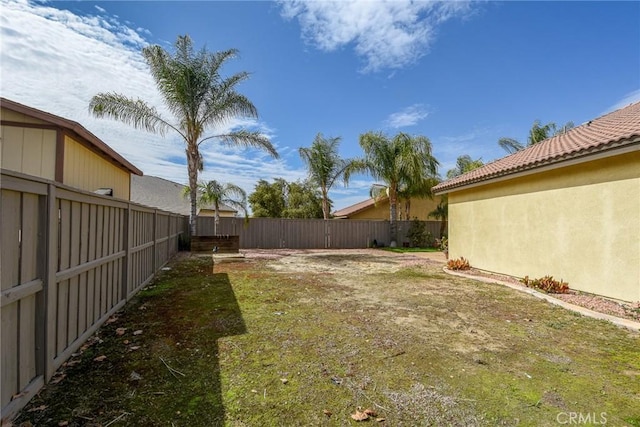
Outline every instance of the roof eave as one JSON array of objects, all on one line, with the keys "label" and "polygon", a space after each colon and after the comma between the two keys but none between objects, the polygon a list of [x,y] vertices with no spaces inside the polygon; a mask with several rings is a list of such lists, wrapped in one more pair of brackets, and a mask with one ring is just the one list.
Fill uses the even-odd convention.
[{"label": "roof eave", "polygon": [[616,142],[609,145],[605,148],[601,148],[597,150],[585,150],[570,154],[504,171],[472,181],[450,186],[444,186],[438,190],[437,186],[433,188],[435,195],[440,195],[447,194],[451,192],[464,190],[524,176],[556,169],[587,162],[619,155],[640,150],[640,135],[634,138]]}]

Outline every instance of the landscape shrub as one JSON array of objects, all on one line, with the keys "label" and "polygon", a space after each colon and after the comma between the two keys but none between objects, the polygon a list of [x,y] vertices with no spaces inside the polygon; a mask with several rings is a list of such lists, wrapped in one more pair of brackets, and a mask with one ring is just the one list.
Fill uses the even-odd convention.
[{"label": "landscape shrub", "polygon": [[530,279],[526,275],[521,281],[525,286],[537,289],[542,291],[546,293],[558,293],[556,294],[567,293],[569,289],[568,283],[561,281],[563,280],[557,281],[551,276],[545,276],[541,278],[537,279]]},{"label": "landscape shrub", "polygon": [[422,248],[427,247],[431,247],[435,239],[430,232],[426,231],[426,223],[415,218],[411,222],[411,223],[407,231],[407,237],[409,240],[411,247],[418,247]]},{"label": "landscape shrub", "polygon": [[460,257],[462,258],[449,260],[447,263],[447,268],[451,270],[468,270],[471,268],[468,259],[467,261],[464,257]]}]

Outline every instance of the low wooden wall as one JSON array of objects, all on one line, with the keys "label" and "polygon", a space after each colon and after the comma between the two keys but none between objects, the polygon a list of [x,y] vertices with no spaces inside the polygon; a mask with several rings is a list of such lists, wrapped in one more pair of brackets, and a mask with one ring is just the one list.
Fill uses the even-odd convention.
[{"label": "low wooden wall", "polygon": [[221,235],[217,236],[193,236],[191,240],[191,252],[213,252],[214,247],[218,247],[218,253],[239,253],[239,235]]}]

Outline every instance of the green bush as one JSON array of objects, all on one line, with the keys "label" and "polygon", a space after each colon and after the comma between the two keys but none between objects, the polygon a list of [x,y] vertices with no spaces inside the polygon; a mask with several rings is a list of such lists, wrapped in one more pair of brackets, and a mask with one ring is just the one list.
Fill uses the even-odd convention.
[{"label": "green bush", "polygon": [[415,218],[411,222],[411,223],[407,232],[407,237],[409,240],[411,247],[418,247],[423,248],[432,246],[435,240],[431,233],[426,230],[426,223]]}]

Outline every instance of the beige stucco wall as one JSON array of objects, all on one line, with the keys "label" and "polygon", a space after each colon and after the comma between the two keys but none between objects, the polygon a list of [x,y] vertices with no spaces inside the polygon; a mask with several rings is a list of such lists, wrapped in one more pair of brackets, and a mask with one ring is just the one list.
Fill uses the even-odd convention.
[{"label": "beige stucco wall", "polygon": [[[198,216],[207,217],[214,217],[216,212],[212,209],[200,209],[198,212]],[[222,217],[235,217],[235,212],[229,211],[219,211],[219,216]]]},{"label": "beige stucco wall", "polygon": [[631,153],[450,193],[449,198],[449,238],[450,258],[466,257],[471,265],[481,269],[522,277],[526,275],[535,278],[550,275],[568,282],[571,288],[628,301],[640,301],[640,151]]},{"label": "beige stucco wall", "polygon": [[113,188],[113,197],[129,200],[130,196],[130,173],[117,166],[105,158],[102,157],[87,148],[69,136],[65,136],[65,147],[63,175],[63,183],[67,185],[92,192],[100,188]]},{"label": "beige stucco wall", "polygon": [[[397,206],[398,212],[398,220],[410,220],[416,217],[420,220],[434,220],[434,218],[429,218],[427,214],[437,208],[440,198],[436,196],[433,200],[429,199],[417,198],[412,199],[410,205],[409,218],[406,218],[406,208],[404,200],[399,201]],[[384,200],[369,208],[349,216],[349,219],[369,219],[388,220],[390,216],[390,209],[388,200]]]},{"label": "beige stucco wall", "polygon": [[[2,125],[0,132],[0,163],[2,168],[27,174],[52,180],[55,178],[56,140],[56,130],[29,128]],[[5,112],[14,113],[7,110],[2,110],[2,120],[18,121],[22,117],[8,117]]]}]

